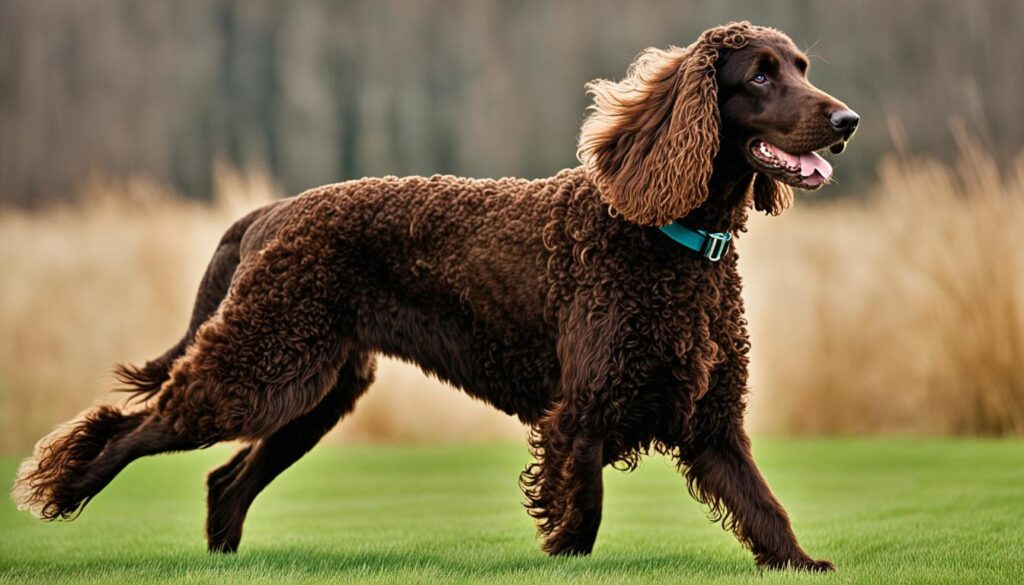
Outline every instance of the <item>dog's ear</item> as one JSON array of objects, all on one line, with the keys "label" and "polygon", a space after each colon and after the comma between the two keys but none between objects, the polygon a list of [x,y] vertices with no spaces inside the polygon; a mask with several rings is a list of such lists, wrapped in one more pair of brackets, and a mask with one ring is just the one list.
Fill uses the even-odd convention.
[{"label": "dog's ear", "polygon": [[754,180],[752,191],[753,206],[756,210],[764,212],[769,215],[776,216],[780,214],[792,204],[794,196],[791,187],[783,183],[777,181],[762,173],[757,173]]},{"label": "dog's ear", "polygon": [[686,48],[648,49],[639,55],[622,81],[595,80],[586,86],[593,99],[591,110],[582,127],[577,155],[606,202],[627,220],[642,225],[663,225],[684,216],[707,200],[713,160],[719,149],[719,118],[715,64],[722,48],[734,49],[746,46],[750,23],[735,23],[705,31],[697,42]]}]

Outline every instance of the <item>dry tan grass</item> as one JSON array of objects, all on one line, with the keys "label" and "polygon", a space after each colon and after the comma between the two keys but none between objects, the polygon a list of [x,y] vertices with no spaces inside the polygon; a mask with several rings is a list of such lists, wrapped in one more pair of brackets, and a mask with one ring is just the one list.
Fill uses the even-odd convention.
[{"label": "dry tan grass", "polygon": [[984,151],[961,134],[961,159],[952,167],[904,155],[890,157],[881,165],[879,184],[868,201],[797,209],[781,217],[756,222],[742,245],[754,348],[752,409],[759,429],[777,432],[820,433],[908,432],[1000,435],[1024,432],[1024,155],[1002,172]]},{"label": "dry tan grass", "polygon": [[[881,167],[879,186],[867,202],[801,206],[777,218],[757,218],[739,243],[754,345],[751,411],[755,429],[765,432],[830,433],[897,432],[1007,434],[1024,432],[1024,174],[1024,157],[1002,173],[984,152],[965,140],[961,162],[953,168],[909,157],[891,158]],[[84,203],[37,212],[0,211],[0,411],[0,450],[20,449],[94,401],[116,399],[104,393],[110,366],[119,360],[141,361],[167,348],[183,330],[198,280],[221,233],[240,214],[279,195],[272,183],[258,174],[243,176],[220,167],[215,205],[189,203],[145,181],[93,182]],[[517,422],[423,376],[413,366],[383,360],[376,385],[335,436],[351,440],[437,440],[492,439],[524,436]]]}]

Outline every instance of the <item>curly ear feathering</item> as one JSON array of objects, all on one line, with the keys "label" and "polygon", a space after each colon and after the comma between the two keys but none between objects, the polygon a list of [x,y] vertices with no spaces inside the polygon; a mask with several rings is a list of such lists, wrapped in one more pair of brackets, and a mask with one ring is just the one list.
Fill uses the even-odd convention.
[{"label": "curly ear feathering", "polygon": [[688,48],[671,47],[665,51],[651,47],[639,55],[622,81],[596,80],[586,86],[595,101],[580,133],[578,157],[599,188],[607,203],[627,220],[642,225],[662,225],[685,215],[707,199],[713,161],[719,149],[719,118],[715,64],[722,48],[738,49],[746,45],[750,24],[738,23],[708,30]]}]

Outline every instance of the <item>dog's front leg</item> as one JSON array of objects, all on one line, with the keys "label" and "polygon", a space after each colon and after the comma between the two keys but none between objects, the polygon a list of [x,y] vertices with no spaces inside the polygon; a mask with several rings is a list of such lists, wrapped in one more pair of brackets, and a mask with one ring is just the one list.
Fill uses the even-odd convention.
[{"label": "dog's front leg", "polygon": [[816,571],[834,571],[832,563],[826,560],[814,560],[799,546],[786,511],[774,496],[752,458],[749,439],[742,428],[732,427],[721,435],[707,441],[683,461],[693,495],[711,507],[712,517],[720,519],[724,526],[732,530],[740,541],[752,551],[759,566],[766,568],[792,568]]},{"label": "dog's front leg", "polygon": [[602,472],[603,462],[603,441],[589,436],[577,426],[566,409],[558,408],[550,413],[535,426],[531,438],[531,447],[535,460],[522,475],[521,484],[527,497],[527,505],[530,515],[537,520],[539,532],[543,538],[542,549],[552,555],[588,555],[592,550],[601,521],[603,490]]},{"label": "dog's front leg", "polygon": [[614,390],[621,385],[624,365],[629,361],[613,354],[613,349],[625,346],[625,342],[618,337],[624,329],[618,307],[591,290],[580,294],[563,318],[557,348],[561,371],[560,386],[556,401],[541,419],[534,423],[530,442],[535,461],[522,474],[521,481],[530,514],[536,519],[544,550],[553,555],[586,555],[592,551],[601,520],[603,493],[602,468],[612,457],[608,448],[622,410],[614,405],[618,399]]}]

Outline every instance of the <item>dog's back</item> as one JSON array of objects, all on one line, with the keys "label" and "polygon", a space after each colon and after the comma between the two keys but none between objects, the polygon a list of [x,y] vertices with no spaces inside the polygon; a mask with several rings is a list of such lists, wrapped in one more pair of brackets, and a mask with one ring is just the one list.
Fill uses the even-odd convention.
[{"label": "dog's back", "polygon": [[[258,270],[268,249],[291,245],[297,236],[314,232],[329,234],[321,240],[333,242],[327,261],[343,275],[335,312],[349,312],[353,321],[345,325],[359,344],[421,365],[426,370],[528,423],[540,416],[557,382],[550,309],[554,303],[548,262],[553,251],[545,243],[543,226],[562,221],[569,199],[590,185],[577,168],[546,179],[474,179],[448,176],[368,178],[323,186],[253,211],[231,226],[220,242],[200,286],[190,325],[182,339],[164,354],[141,367],[119,366],[117,373],[125,388],[142,400],[156,393],[167,379],[173,362],[184,354],[202,324],[213,316],[238,274]],[[530,388],[509,381],[521,380],[526,373],[537,382]]]}]

